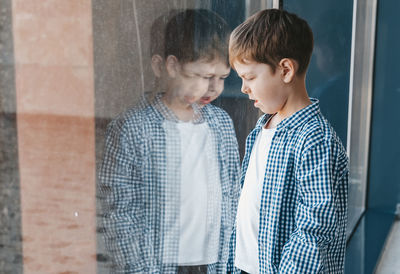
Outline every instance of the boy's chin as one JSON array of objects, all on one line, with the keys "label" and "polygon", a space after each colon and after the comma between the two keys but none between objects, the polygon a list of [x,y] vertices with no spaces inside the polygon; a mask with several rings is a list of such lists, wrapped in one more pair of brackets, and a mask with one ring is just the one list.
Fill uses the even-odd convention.
[{"label": "boy's chin", "polygon": [[256,100],[254,100],[253,105],[254,107],[258,109],[264,113],[266,112],[263,110],[263,106]]},{"label": "boy's chin", "polygon": [[255,108],[259,110],[263,113],[266,114],[271,114],[268,112],[271,112],[267,110],[262,106],[258,105],[257,107],[255,104]]}]

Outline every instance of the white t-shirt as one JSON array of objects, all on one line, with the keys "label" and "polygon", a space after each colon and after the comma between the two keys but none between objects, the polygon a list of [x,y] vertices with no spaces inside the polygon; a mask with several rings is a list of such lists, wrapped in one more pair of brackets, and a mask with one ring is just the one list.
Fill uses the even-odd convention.
[{"label": "white t-shirt", "polygon": [[[179,244],[178,265],[197,265],[212,264],[218,262],[218,254],[221,214],[221,201],[222,197],[217,154],[216,147],[213,140],[210,129],[206,123],[196,124],[189,122],[180,122],[175,124],[179,135],[180,151],[180,199],[179,206],[180,210],[179,217]],[[171,161],[170,157],[167,154],[167,161]],[[168,240],[169,236],[167,235],[164,240]],[[167,131],[167,139],[169,135]]]},{"label": "white t-shirt", "polygon": [[261,197],[262,192],[267,159],[271,144],[276,128],[270,129],[263,128],[257,137],[252,150],[238,206],[237,216],[236,239],[236,246],[235,265],[236,267],[249,273],[259,273],[258,246],[258,240],[259,224]]}]

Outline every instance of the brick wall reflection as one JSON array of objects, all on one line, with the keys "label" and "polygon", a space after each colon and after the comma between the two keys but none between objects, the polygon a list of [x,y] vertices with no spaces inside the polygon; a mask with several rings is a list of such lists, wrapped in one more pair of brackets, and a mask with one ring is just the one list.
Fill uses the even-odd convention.
[{"label": "brick wall reflection", "polygon": [[92,29],[91,1],[70,0],[66,1],[46,0],[32,0],[28,1],[16,0],[13,4],[13,20],[18,138],[21,197],[23,254],[24,273],[96,273],[95,198],[95,151]]}]

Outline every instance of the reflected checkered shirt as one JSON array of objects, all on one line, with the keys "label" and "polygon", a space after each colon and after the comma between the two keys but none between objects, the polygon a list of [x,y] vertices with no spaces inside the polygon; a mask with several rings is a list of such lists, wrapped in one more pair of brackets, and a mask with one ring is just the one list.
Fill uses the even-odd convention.
[{"label": "reflected checkered shirt", "polygon": [[[347,155],[339,139],[324,117],[320,114],[318,100],[312,99],[312,104],[283,120],[278,126],[272,142],[266,165],[260,210],[260,220],[258,240],[259,262],[259,273],[344,273],[344,266],[346,235],[348,184],[348,176]],[[249,135],[246,142],[246,152],[242,166],[241,184],[243,184],[249,161],[252,148],[258,134],[267,120],[269,116],[264,114],[258,121],[255,128]],[[238,269],[234,267],[234,255],[229,259],[228,270],[238,273]],[[231,250],[230,254],[234,254],[235,242],[235,231],[230,244]]]},{"label": "reflected checkered shirt", "polygon": [[[176,273],[177,265],[163,262],[163,257],[176,258],[178,254],[179,236],[173,241],[166,241],[174,244],[165,248],[163,235],[169,221],[167,216],[175,216],[170,211],[166,216],[165,207],[170,196],[167,188],[168,176],[166,159],[166,139],[163,123],[168,114],[163,112],[159,97],[153,103],[145,102],[139,107],[132,109],[111,122],[107,129],[104,155],[99,177],[99,186],[103,210],[104,234],[107,249],[112,257],[114,264],[112,272],[117,273]],[[218,262],[208,266],[208,273],[225,273],[229,254],[229,244],[232,233],[240,189],[239,178],[240,172],[238,148],[232,121],[228,115],[221,109],[211,105],[207,105],[200,110],[202,117],[209,127],[216,144],[222,195],[221,206],[221,225],[218,257]],[[177,142],[176,157],[179,164],[180,151],[179,141]],[[176,214],[180,214],[178,205],[177,210]],[[163,254],[167,250],[170,254]]]}]

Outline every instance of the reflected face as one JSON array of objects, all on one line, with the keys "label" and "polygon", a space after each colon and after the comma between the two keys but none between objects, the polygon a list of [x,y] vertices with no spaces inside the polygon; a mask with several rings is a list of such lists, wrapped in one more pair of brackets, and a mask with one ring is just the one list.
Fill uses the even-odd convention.
[{"label": "reflected face", "polygon": [[197,103],[202,107],[211,102],[215,100],[222,92],[224,88],[224,83],[225,79],[229,76],[230,72],[230,68],[224,62],[220,61],[215,61],[212,63],[210,63],[211,67],[209,73],[206,75],[209,79],[207,92],[203,95]]},{"label": "reflected face", "polygon": [[176,77],[172,80],[173,88],[173,95],[175,100],[181,104],[189,106],[194,103],[198,103],[200,106],[204,106],[217,98],[222,93],[224,86],[224,79],[230,74],[230,69],[223,61],[216,60],[209,62],[202,60],[186,63],[182,65],[178,63],[178,67]]},{"label": "reflected face", "polygon": [[248,95],[250,100],[254,100],[254,106],[258,108],[263,112],[269,114],[273,114],[281,110],[287,100],[288,96],[283,88],[284,84],[277,67],[275,73],[269,65],[252,61],[247,61],[243,63],[236,61],[234,64],[235,69],[242,80],[242,86],[241,91]]}]

